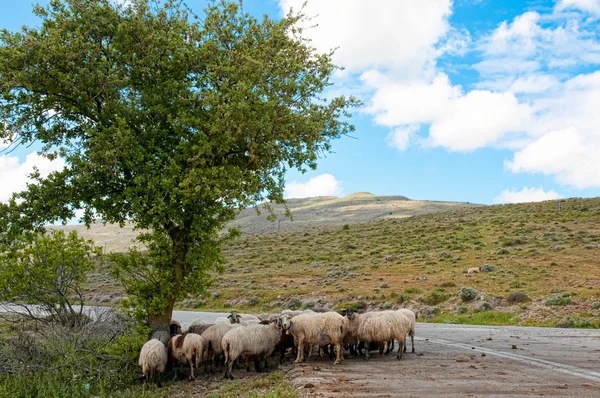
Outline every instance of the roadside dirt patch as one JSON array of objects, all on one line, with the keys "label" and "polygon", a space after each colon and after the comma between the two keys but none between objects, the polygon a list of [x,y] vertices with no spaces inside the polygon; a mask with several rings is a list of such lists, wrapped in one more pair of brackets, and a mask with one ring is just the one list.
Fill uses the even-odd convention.
[{"label": "roadside dirt patch", "polygon": [[478,352],[444,346],[427,341],[418,341],[417,354],[405,354],[400,362],[396,360],[395,355],[379,356],[366,361],[361,358],[346,359],[341,366],[333,366],[331,360],[314,357],[304,364],[295,365],[287,372],[294,386],[298,388],[302,397],[475,397],[483,396],[488,397],[564,396],[597,397],[599,393],[600,383],[571,377],[567,375],[531,366],[508,359],[482,354]]}]

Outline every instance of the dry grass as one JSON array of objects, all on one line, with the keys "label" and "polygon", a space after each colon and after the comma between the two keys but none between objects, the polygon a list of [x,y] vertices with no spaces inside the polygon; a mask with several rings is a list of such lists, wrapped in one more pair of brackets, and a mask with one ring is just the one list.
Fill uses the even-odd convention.
[{"label": "dry grass", "polygon": [[[516,322],[523,324],[544,324],[567,316],[590,317],[600,315],[598,309],[592,309],[592,303],[600,300],[598,290],[600,286],[600,198],[588,199],[561,200],[562,211],[558,212],[557,201],[529,204],[490,206],[467,206],[454,210],[403,218],[381,217],[372,221],[355,224],[350,222],[277,233],[246,235],[224,247],[227,272],[221,275],[207,298],[191,297],[180,304],[181,308],[220,309],[232,308],[258,312],[280,310],[287,299],[298,298],[307,308],[319,300],[338,305],[363,302],[372,306],[408,304],[412,306],[438,305],[438,317],[446,319],[462,305],[467,316],[473,313],[482,296],[473,303],[461,303],[457,295],[459,289],[466,286],[476,289],[499,310],[513,314]],[[571,302],[565,306],[547,306],[544,301],[562,292],[569,292]],[[364,200],[364,210],[373,205],[373,197],[362,195],[343,201],[342,209],[353,209],[357,201]],[[302,209],[319,207],[333,209],[340,199],[328,198],[325,205],[314,199],[304,200]],[[532,302],[509,304],[506,299],[510,293],[523,291],[531,298]],[[466,269],[489,264],[496,268],[493,272],[466,274]],[[109,290],[117,288],[105,280],[104,288]],[[387,206],[401,206],[388,201],[381,201]]]}]

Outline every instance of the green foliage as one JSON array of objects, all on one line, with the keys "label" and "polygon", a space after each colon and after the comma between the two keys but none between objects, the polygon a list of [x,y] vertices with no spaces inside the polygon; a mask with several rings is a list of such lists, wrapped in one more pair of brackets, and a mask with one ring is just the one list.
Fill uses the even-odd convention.
[{"label": "green foliage", "polygon": [[459,292],[459,296],[462,301],[465,302],[471,301],[475,299],[479,293],[477,290],[469,287],[463,287]]},{"label": "green foliage", "polygon": [[496,267],[492,265],[488,264],[485,264],[481,267],[480,272],[492,272],[496,270]]},{"label": "green foliage", "polygon": [[550,306],[565,306],[569,304],[570,302],[570,295],[568,294],[562,293],[562,294],[551,296],[553,297],[549,298],[545,301],[545,305]]},{"label": "green foliage", "polygon": [[424,292],[421,289],[417,288],[406,288],[405,290],[404,288],[404,293],[409,294],[420,294]]},{"label": "green foliage", "polygon": [[393,306],[394,305],[390,302],[383,302],[385,303],[380,303],[379,308],[381,310],[388,310],[392,308]]},{"label": "green foliage", "polygon": [[448,281],[450,282],[445,282],[440,285],[440,286],[444,288],[451,287],[455,287],[457,286],[455,282],[453,281]]},{"label": "green foliage", "polygon": [[255,378],[247,379],[240,381],[227,382],[221,387],[217,393],[208,395],[209,398],[253,398],[257,397],[266,398],[294,398],[298,396],[298,391],[285,379],[280,371],[276,371],[266,376],[259,376]]},{"label": "green foliage", "polygon": [[3,247],[0,253],[0,302],[15,303],[26,306],[35,305],[40,307],[63,324],[77,323],[82,320],[82,307],[84,303],[82,295],[82,285],[95,265],[94,257],[100,255],[102,248],[93,246],[93,242],[79,238],[76,232],[72,232],[67,235],[62,231],[56,230],[46,234],[34,234]]},{"label": "green foliage", "polygon": [[129,304],[140,305],[156,326],[165,327],[175,301],[192,291],[199,293],[208,286],[207,274],[221,268],[221,242],[238,234],[234,229],[223,235],[222,228],[242,209],[267,199],[282,203],[286,170],[315,168],[319,154],[331,150],[331,141],[354,130],[349,121],[349,109],[361,104],[354,98],[322,99],[336,66],[331,61],[333,52],[319,54],[300,34],[304,15],[291,13],[280,20],[257,19],[242,10],[241,3],[212,2],[199,22],[194,22],[183,1],[136,0],[127,8],[110,1],[82,0],[54,0],[46,7],[36,6],[33,11],[41,20],[39,27],[0,33],[0,138],[23,145],[36,141],[42,143],[42,154],[51,159],[61,156],[67,166],[45,178],[36,172],[31,176],[36,182],[0,208],[0,238],[6,242],[24,231],[43,227],[47,222],[71,219],[76,209],[84,208],[83,220],[88,226],[96,216],[109,223],[131,222],[138,228],[152,231],[141,240],[152,246],[148,255],[134,250],[111,260],[123,270],[114,272],[132,296]]},{"label": "green foliage", "polygon": [[596,301],[597,302],[593,302],[592,305],[592,309],[600,309],[600,302]]},{"label": "green foliage", "polygon": [[493,325],[495,326],[510,325],[514,324],[514,316],[510,313],[495,311],[484,311],[482,312],[477,312],[470,314],[449,314],[438,316],[434,319],[434,322],[439,323],[463,324],[482,325]]},{"label": "green foliage", "polygon": [[531,301],[531,300],[528,295],[524,292],[513,292],[515,293],[511,293],[507,298],[508,303],[520,303],[527,302]]},{"label": "green foliage", "polygon": [[463,314],[467,312],[468,310],[469,309],[465,306],[461,306],[463,305],[456,307],[456,312],[459,314]]},{"label": "green foliage", "polygon": [[436,305],[441,303],[447,300],[450,296],[450,294],[443,289],[435,289],[423,297],[422,300],[425,304],[432,305]]}]

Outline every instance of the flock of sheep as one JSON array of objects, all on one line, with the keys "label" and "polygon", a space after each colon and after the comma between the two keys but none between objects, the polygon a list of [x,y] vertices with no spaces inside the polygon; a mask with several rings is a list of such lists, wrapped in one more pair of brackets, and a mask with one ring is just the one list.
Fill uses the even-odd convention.
[{"label": "flock of sheep", "polygon": [[220,358],[224,358],[225,378],[233,379],[232,368],[239,360],[243,360],[248,372],[251,359],[257,372],[267,367],[267,358],[278,351],[282,363],[288,350],[296,353],[296,363],[305,361],[305,349],[310,357],[313,347],[318,347],[319,355],[327,354],[336,357],[334,364],[340,364],[344,358],[344,349],[348,349],[351,356],[364,354],[364,359],[369,359],[369,351],[376,349],[387,354],[393,350],[395,340],[399,345],[397,355],[399,361],[406,350],[405,344],[407,335],[411,337],[412,349],[414,354],[414,339],[416,316],[413,311],[406,309],[369,312],[360,314],[351,309],[339,311],[316,312],[311,310],[299,311],[284,310],[281,314],[243,315],[233,312],[227,317],[220,317],[211,325],[196,320],[184,334],[176,321],[171,322],[171,331],[157,331],[141,349],[139,363],[146,381],[155,380],[161,387],[160,376],[169,361],[173,366],[186,361],[190,368],[190,380],[194,380],[194,368],[198,369],[203,361],[206,373],[213,373]]}]

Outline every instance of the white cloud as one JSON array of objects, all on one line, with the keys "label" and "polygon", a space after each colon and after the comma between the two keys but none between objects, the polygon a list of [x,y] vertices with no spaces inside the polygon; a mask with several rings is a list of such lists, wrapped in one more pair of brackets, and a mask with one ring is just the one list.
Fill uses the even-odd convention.
[{"label": "white cloud", "polygon": [[529,104],[521,104],[512,92],[496,93],[488,91],[474,90],[450,103],[445,113],[430,126],[430,140],[433,145],[439,146],[458,151],[469,151],[496,143],[507,134],[521,132],[529,122],[531,115],[531,110]]},{"label": "white cloud", "polygon": [[20,163],[18,158],[14,156],[0,155],[0,180],[2,183],[2,188],[0,191],[0,201],[4,202],[10,199],[12,193],[22,191],[26,189],[26,183],[33,181],[26,176],[33,171],[34,165],[38,168],[42,177],[45,177],[53,171],[62,170],[65,165],[64,161],[60,158],[53,161],[48,160],[48,159],[33,152],[28,155],[23,163]]},{"label": "white cloud", "polygon": [[[361,0],[329,0],[325,1],[308,1],[303,13],[315,19],[308,22],[308,26],[318,24],[317,27],[305,29],[303,35],[311,39],[314,46],[322,52],[339,47],[334,57],[336,63],[347,68],[351,71],[360,72],[369,68],[378,68],[395,71],[407,79],[417,76],[433,68],[438,52],[435,47],[438,42],[449,30],[448,18],[451,12],[452,0],[429,0],[425,2],[420,0],[380,0],[374,3]],[[280,8],[284,14],[292,7],[296,10],[300,10],[305,0],[279,0]],[[448,50],[459,51],[461,47],[459,33],[454,32],[452,43],[448,43]]]},{"label": "white cloud", "polygon": [[284,196],[288,199],[295,198],[302,198],[320,196],[340,196],[343,192],[342,187],[342,183],[336,179],[332,174],[322,174],[312,178],[308,181],[303,183],[302,182],[294,181],[287,183]]},{"label": "white cloud", "polygon": [[419,125],[409,125],[407,126],[399,127],[390,132],[386,138],[389,145],[399,150],[399,151],[403,151],[407,149],[412,138],[419,129]]},{"label": "white cloud", "polygon": [[515,17],[511,23],[504,21],[490,34],[483,38],[478,46],[484,57],[482,61],[474,66],[485,78],[497,74],[513,76],[529,72],[538,71],[544,68],[563,70],[575,66],[589,64],[594,65],[600,63],[600,42],[598,41],[597,26],[586,23],[575,16],[559,14],[541,14],[531,11]]},{"label": "white cloud", "polygon": [[555,9],[560,12],[566,9],[576,9],[590,13],[596,15],[600,15],[600,0],[559,0],[556,5]]},{"label": "white cloud", "polygon": [[494,203],[498,204],[509,203],[517,203],[536,202],[548,200],[553,200],[562,198],[563,197],[553,190],[545,191],[541,188],[530,188],[526,187],[519,191],[513,190],[504,190],[499,196],[494,199]]},{"label": "white cloud", "polygon": [[591,187],[600,187],[600,158],[598,154],[600,150],[600,137],[586,137],[574,128],[563,129],[547,133],[521,150],[515,153],[512,161],[506,162],[505,167],[515,173],[521,172],[540,173],[550,175],[555,175],[559,183],[576,187],[581,189]]}]

